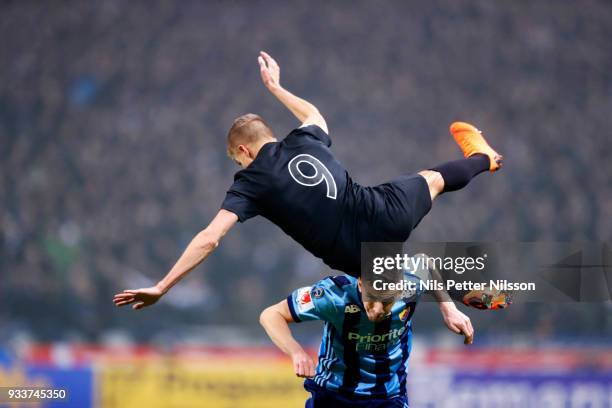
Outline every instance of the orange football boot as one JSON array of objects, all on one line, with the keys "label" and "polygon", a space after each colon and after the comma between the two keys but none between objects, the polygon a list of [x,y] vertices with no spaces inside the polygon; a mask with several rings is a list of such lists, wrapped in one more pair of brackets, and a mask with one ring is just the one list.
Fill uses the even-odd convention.
[{"label": "orange football boot", "polygon": [[468,306],[480,309],[502,309],[507,308],[512,302],[511,294],[503,291],[497,291],[490,289],[485,290],[473,290],[471,291],[463,297],[463,303]]},{"label": "orange football boot", "polygon": [[502,167],[503,156],[499,154],[491,148],[477,128],[470,124],[463,122],[453,122],[450,127],[450,131],[457,144],[458,144],[466,158],[479,153],[487,155],[490,160],[490,166],[489,170],[492,172],[498,170]]}]

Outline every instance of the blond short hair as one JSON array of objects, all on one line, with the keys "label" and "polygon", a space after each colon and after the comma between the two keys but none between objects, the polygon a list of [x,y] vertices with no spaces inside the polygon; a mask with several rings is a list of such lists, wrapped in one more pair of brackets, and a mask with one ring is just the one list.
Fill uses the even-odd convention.
[{"label": "blond short hair", "polygon": [[227,135],[227,152],[230,157],[233,157],[239,145],[248,145],[263,139],[270,139],[275,137],[271,129],[263,119],[258,115],[251,113],[247,113],[235,119]]}]

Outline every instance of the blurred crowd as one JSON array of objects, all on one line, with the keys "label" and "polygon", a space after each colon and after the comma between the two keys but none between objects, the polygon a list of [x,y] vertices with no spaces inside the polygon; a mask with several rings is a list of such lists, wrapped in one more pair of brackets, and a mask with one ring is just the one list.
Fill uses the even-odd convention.
[{"label": "blurred crowd", "polygon": [[[608,1],[560,2],[500,2],[460,0],[421,2],[311,2],[111,1],[100,2],[49,2],[7,1],[0,5],[0,241],[0,342],[19,332],[40,340],[99,340],[116,331],[141,341],[169,331],[179,336],[195,327],[247,326],[257,335],[257,314],[264,306],[332,272],[264,219],[254,219],[234,229],[211,258],[152,309],[136,313],[114,310],[112,295],[121,289],[152,285],[166,273],[194,234],[204,227],[216,212],[237,168],[225,155],[225,136],[232,119],[248,111],[262,114],[281,138],[298,123],[260,84],[256,55],[261,48],[274,55],[281,67],[281,84],[316,104],[329,123],[334,151],[359,183],[372,184],[461,157],[446,128],[458,118],[477,124],[507,159],[502,172],[481,176],[464,191],[443,196],[410,239],[431,241],[611,241],[612,237],[612,51],[612,6]],[[601,305],[519,305],[502,317],[513,327],[546,338],[567,334],[597,337],[612,335],[609,309]],[[478,316],[481,330],[495,331],[495,318]]]}]

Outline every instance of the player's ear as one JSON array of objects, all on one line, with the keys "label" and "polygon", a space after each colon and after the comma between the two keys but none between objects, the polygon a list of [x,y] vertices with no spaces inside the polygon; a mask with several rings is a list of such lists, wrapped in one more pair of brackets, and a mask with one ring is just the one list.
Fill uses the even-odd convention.
[{"label": "player's ear", "polygon": [[358,288],[361,292],[362,290],[362,280],[360,276],[358,279]]},{"label": "player's ear", "polygon": [[254,160],[255,156],[251,150],[245,145],[244,144],[240,144],[239,146],[238,144],[238,150],[244,154],[247,157]]}]

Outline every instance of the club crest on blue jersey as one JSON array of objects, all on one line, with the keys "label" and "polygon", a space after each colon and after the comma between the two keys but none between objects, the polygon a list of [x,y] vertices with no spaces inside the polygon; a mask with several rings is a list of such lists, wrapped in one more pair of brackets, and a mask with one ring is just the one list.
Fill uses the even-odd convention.
[{"label": "club crest on blue jersey", "polygon": [[324,293],[323,289],[319,287],[315,287],[312,291],[312,295],[316,298],[320,298],[322,297]]},{"label": "club crest on blue jersey", "polygon": [[407,320],[409,315],[410,315],[410,306],[408,306],[398,314],[401,321],[405,321]]}]

